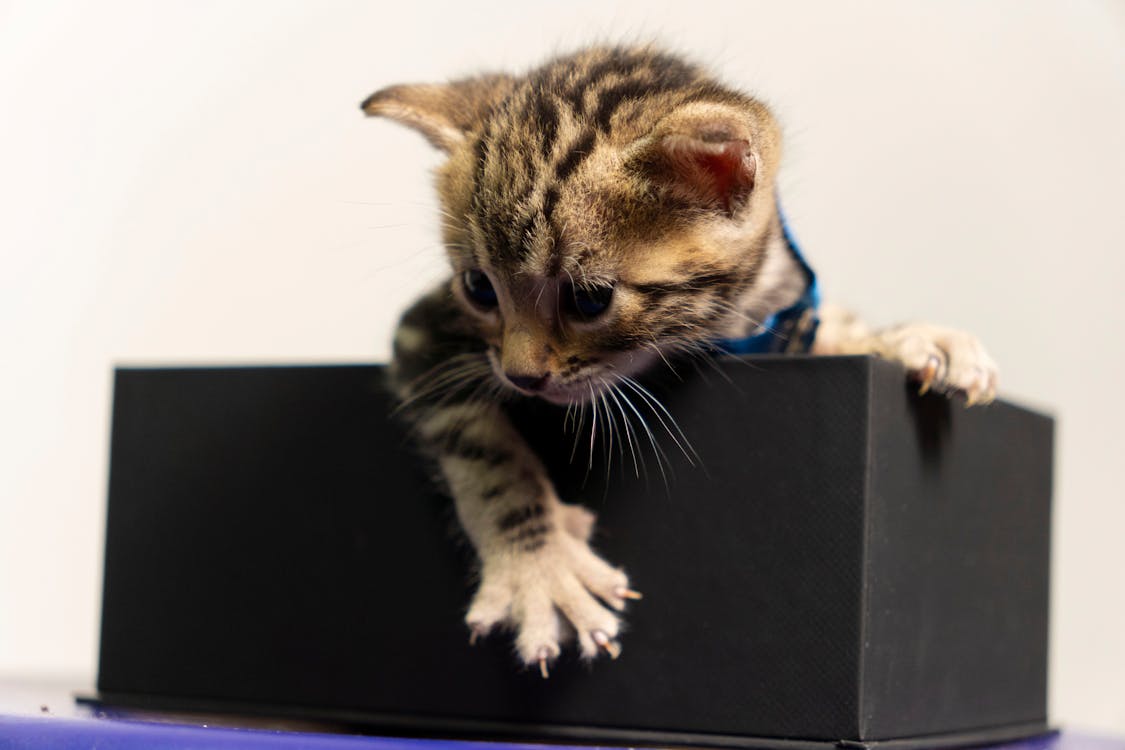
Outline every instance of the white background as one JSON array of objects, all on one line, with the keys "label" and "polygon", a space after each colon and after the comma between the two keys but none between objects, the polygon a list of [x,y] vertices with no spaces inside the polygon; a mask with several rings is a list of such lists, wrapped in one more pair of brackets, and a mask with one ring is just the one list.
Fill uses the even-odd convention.
[{"label": "white background", "polygon": [[368,361],[385,358],[395,313],[442,271],[428,172],[438,161],[420,137],[387,123],[363,120],[356,106],[373,89],[399,81],[436,79],[484,68],[520,68],[593,39],[657,39],[697,57],[775,106],[788,136],[782,189],[791,222],[823,280],[827,294],[880,323],[920,317],[979,332],[1001,364],[1004,394],[1059,416],[1051,698],[1056,721],[1125,733],[1125,405],[1125,305],[1125,4],[1118,2],[674,2],[461,3],[223,2],[0,2],[0,639],[0,676],[61,676],[89,683],[95,670],[111,366],[116,362]]}]

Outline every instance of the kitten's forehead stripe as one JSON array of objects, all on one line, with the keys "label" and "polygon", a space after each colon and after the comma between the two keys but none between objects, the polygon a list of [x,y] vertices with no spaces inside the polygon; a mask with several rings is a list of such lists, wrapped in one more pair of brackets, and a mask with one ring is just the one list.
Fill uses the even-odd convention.
[{"label": "kitten's forehead stripe", "polygon": [[556,179],[560,182],[564,182],[571,176],[586,157],[592,152],[596,139],[596,133],[591,129],[582,134],[576,142],[570,147],[565,155],[557,164],[555,170]]},{"label": "kitten's forehead stripe", "polygon": [[708,83],[701,70],[673,57],[641,49],[612,48],[591,50],[559,59],[531,72],[496,106],[474,144],[472,208],[488,247],[487,251],[496,264],[520,263],[531,266],[525,270],[556,275],[567,263],[561,255],[565,250],[555,212],[566,187],[600,146],[599,132],[612,138],[614,123],[630,123],[655,96],[672,95],[677,102],[690,98]]},{"label": "kitten's forehead stripe", "polygon": [[535,98],[534,103],[534,117],[540,132],[540,152],[543,158],[548,158],[556,140],[559,126],[559,113],[557,104],[540,90]]},{"label": "kitten's forehead stripe", "polygon": [[557,186],[551,185],[547,190],[544,196],[542,210],[543,217],[550,223],[559,197],[559,192]]},{"label": "kitten's forehead stripe", "polygon": [[657,69],[645,72],[652,74],[639,77],[631,77],[621,81],[600,92],[598,107],[593,116],[598,128],[603,131],[609,130],[612,117],[626,101],[637,101],[657,94],[683,89],[695,82],[689,70],[678,68],[668,70]]}]

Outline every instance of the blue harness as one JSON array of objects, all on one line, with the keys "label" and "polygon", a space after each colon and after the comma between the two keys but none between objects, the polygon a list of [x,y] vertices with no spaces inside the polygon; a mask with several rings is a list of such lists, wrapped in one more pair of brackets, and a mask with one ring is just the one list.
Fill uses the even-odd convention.
[{"label": "blue harness", "polygon": [[779,218],[787,248],[799,265],[806,278],[805,292],[793,305],[772,314],[750,335],[736,339],[722,339],[712,342],[720,352],[731,354],[789,353],[807,353],[811,348],[819,321],[817,310],[820,302],[820,295],[816,275],[804,258],[788,227],[786,220],[779,210]]}]

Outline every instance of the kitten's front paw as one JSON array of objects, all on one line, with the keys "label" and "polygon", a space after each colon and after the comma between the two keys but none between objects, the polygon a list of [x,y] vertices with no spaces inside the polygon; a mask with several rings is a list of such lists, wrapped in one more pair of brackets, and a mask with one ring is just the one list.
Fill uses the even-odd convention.
[{"label": "kitten's front paw", "polygon": [[920,383],[920,392],[924,393],[931,389],[943,392],[962,391],[966,396],[966,405],[989,402],[995,399],[998,375],[997,366],[976,337],[958,330],[926,324],[910,324],[880,332],[877,336],[879,345],[876,350],[884,357],[903,363],[911,376]]},{"label": "kitten's front paw", "polygon": [[499,627],[515,631],[515,646],[519,657],[526,666],[537,668],[547,678],[549,665],[559,656],[562,646],[576,638],[583,658],[593,658],[602,650],[615,659],[621,651],[617,639],[621,629],[620,619],[610,608],[619,612],[625,608],[626,600],[640,596],[629,589],[626,575],[597,556],[574,529],[561,525],[568,518],[587,518],[583,513],[560,517],[534,544],[520,543],[494,547],[484,555],[480,585],[465,619],[473,641]]}]

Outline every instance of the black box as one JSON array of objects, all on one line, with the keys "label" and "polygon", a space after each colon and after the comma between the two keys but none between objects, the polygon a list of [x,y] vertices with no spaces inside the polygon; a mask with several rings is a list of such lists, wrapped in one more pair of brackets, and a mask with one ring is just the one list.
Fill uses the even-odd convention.
[{"label": "black box", "polygon": [[968,409],[937,395],[918,396],[897,366],[867,357],[723,359],[679,371],[682,381],[652,383],[703,461],[692,467],[652,417],[672,464],[666,483],[647,450],[647,478],[635,476],[630,452],[615,455],[608,481],[601,442],[589,469],[587,440],[566,432],[563,409],[533,403],[514,416],[546,458],[564,500],[583,500],[600,515],[595,548],[628,571],[645,598],[630,608],[622,658],[587,665],[565,656],[546,682],[535,671],[520,671],[502,635],[470,648],[462,618],[471,594],[472,550],[456,539],[450,503],[396,421],[377,366],[145,369],[116,372],[98,700],[132,706],[262,711],[369,724],[388,732],[617,743],[768,747],[890,741],[934,747],[1028,736],[1046,729],[1047,616],[1053,421],[1006,402]]}]

